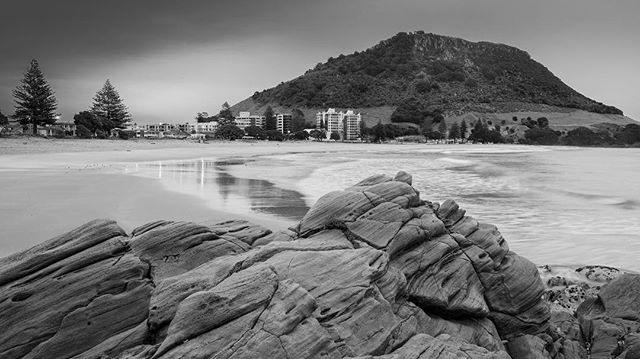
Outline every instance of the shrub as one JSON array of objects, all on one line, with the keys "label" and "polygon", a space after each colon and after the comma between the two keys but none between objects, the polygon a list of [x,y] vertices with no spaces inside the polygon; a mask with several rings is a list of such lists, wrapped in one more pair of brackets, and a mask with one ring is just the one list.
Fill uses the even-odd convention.
[{"label": "shrub", "polygon": [[87,139],[92,137],[94,135],[86,127],[82,125],[78,125],[76,128],[76,135],[77,137]]},{"label": "shrub", "polygon": [[127,140],[131,138],[133,136],[131,132],[122,130],[118,132],[118,137],[123,140]]},{"label": "shrub", "polygon": [[223,125],[218,127],[215,133],[214,137],[217,139],[222,139],[233,140],[242,138],[244,135],[244,131],[235,125],[231,124],[226,124],[228,125]]},{"label": "shrub", "polygon": [[266,131],[266,136],[267,140],[272,141],[283,141],[284,139],[284,135],[280,132],[276,130],[268,130],[270,131]]},{"label": "shrub", "polygon": [[575,146],[600,146],[606,144],[606,139],[598,133],[594,132],[588,128],[584,127],[579,127],[570,131],[569,131],[563,141],[568,145]]},{"label": "shrub", "polygon": [[290,136],[295,140],[308,140],[309,138],[309,133],[305,131],[299,131],[294,133]]},{"label": "shrub", "polygon": [[559,137],[557,133],[547,127],[548,128],[534,128],[528,129],[525,133],[525,138],[528,142],[532,144],[547,145],[553,145],[558,143]]},{"label": "shrub", "polygon": [[333,141],[337,141],[341,140],[340,134],[336,132],[331,132],[330,139],[335,140]]}]

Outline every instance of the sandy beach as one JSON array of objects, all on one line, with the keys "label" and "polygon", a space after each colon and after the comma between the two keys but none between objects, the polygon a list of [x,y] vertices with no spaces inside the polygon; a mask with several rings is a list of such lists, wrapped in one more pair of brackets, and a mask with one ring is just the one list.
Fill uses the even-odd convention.
[{"label": "sandy beach", "polygon": [[[269,215],[243,212],[244,207],[240,206],[233,211],[222,210],[195,195],[167,190],[162,184],[149,178],[124,174],[126,167],[139,162],[178,160],[205,158],[209,160],[283,154],[374,149],[372,145],[310,142],[221,142],[200,143],[177,140],[99,140],[51,139],[32,137],[0,138],[0,257],[24,249],[62,233],[95,218],[115,219],[127,231],[148,222],[161,219],[215,222],[238,218],[249,220],[275,230],[287,228],[296,222],[288,220],[282,220]],[[294,172],[270,174],[274,181],[288,181],[307,174],[303,168]],[[243,176],[251,178],[254,171],[267,171],[267,168],[244,169]],[[379,150],[398,149],[408,145],[374,146]]]}]

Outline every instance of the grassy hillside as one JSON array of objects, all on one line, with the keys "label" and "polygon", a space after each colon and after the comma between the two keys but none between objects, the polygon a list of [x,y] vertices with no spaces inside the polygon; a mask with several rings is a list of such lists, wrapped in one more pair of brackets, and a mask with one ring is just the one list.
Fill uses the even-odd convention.
[{"label": "grassy hillside", "polygon": [[318,109],[330,107],[363,109],[395,107],[408,98],[415,98],[425,106],[439,109],[450,115],[472,112],[516,112],[521,103],[576,109],[603,114],[623,114],[619,109],[596,102],[580,94],[565,84],[545,67],[531,58],[526,52],[510,46],[485,42],[472,42],[461,39],[419,32],[398,34],[365,51],[331,58],[326,63],[318,65],[301,76],[270,89],[255,93],[251,98],[258,107],[268,104],[285,108]]}]

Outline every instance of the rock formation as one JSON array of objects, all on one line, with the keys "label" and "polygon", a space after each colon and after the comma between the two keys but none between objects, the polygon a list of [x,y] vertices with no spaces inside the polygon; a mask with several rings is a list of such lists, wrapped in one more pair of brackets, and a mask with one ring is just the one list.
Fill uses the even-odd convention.
[{"label": "rock formation", "polygon": [[411,185],[412,177],[402,171],[393,178],[382,175],[371,177],[343,191],[332,192],[320,198],[294,229],[277,233],[241,220],[208,225],[183,222],[159,221],[143,225],[128,235],[113,221],[96,220],[28,250],[0,259],[0,358],[136,358],[140,359],[209,358],[578,358],[586,354],[612,353],[634,359],[640,350],[638,277],[622,275],[600,291],[600,296],[580,304],[577,318],[567,311],[551,317],[548,302],[542,298],[546,290],[534,264],[512,252],[496,227],[475,221],[451,199],[440,204],[424,201]]}]

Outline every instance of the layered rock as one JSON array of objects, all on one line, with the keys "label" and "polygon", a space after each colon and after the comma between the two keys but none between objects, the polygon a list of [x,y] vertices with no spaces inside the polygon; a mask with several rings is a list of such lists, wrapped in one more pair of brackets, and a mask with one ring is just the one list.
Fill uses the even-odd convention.
[{"label": "layered rock", "polygon": [[[394,178],[383,175],[371,177],[343,191],[332,192],[320,198],[294,229],[276,233],[243,221],[209,224],[163,221],[149,223],[134,230],[129,237],[112,221],[94,221],[34,248],[0,260],[0,316],[8,329],[0,332],[0,357],[5,358],[281,358],[342,358],[346,357],[419,358],[508,358],[510,351],[516,358],[526,351],[552,356],[545,339],[550,334],[548,305],[542,298],[544,287],[534,265],[511,251],[495,226],[477,222],[450,199],[441,204],[424,201],[412,186],[412,176],[401,171]],[[628,314],[611,308],[630,305],[628,301],[607,300],[611,312],[628,319]],[[571,330],[573,323],[550,323]],[[581,345],[578,338],[561,343]]]}]

